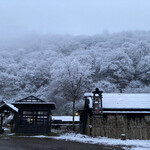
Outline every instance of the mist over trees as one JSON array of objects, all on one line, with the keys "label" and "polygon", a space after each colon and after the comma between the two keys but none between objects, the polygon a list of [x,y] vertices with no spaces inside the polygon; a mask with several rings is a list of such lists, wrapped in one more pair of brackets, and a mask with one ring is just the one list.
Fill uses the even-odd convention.
[{"label": "mist over trees", "polygon": [[[31,95],[37,96],[45,100],[54,101],[57,108],[56,113],[64,112],[66,114],[70,112],[72,113],[72,100],[71,92],[76,92],[74,95],[77,101],[77,107],[81,105],[82,101],[81,100],[84,92],[91,92],[96,86],[105,92],[147,93],[150,93],[150,32],[143,31],[127,32],[115,33],[114,34],[104,33],[100,35],[90,36],[74,36],[66,35],[62,36],[58,35],[32,35],[9,41],[0,41],[0,99],[6,100],[11,102],[22,98]],[[78,89],[78,84],[82,77],[82,81]],[[70,88],[73,81],[75,86],[75,87]]]}]

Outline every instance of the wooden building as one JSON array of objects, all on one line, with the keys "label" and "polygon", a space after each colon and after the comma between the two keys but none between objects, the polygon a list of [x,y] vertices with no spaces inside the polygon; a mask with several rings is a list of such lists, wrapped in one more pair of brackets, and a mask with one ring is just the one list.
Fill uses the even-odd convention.
[{"label": "wooden building", "polygon": [[[105,93],[103,94],[102,105],[102,114],[96,116],[93,112],[93,105],[89,99],[89,105],[87,108],[87,104],[84,109],[79,111],[80,115],[80,121],[81,119],[80,125],[81,133],[82,133],[93,136],[102,136],[112,138],[121,138],[121,135],[125,135],[127,139],[150,139],[150,94],[126,94],[120,93],[122,94],[112,93]],[[91,92],[91,97],[93,101],[93,98],[92,94]],[[86,96],[88,95],[87,93]]]},{"label": "wooden building", "polygon": [[15,125],[15,129],[14,129],[16,133],[21,134],[33,135],[36,134],[48,134],[50,133],[51,123],[51,110],[54,110],[55,108],[55,103],[51,102],[47,102],[38,98],[33,96],[29,96],[29,97],[22,99],[13,103],[14,106],[18,108],[18,112],[15,116],[15,120],[14,121]]}]

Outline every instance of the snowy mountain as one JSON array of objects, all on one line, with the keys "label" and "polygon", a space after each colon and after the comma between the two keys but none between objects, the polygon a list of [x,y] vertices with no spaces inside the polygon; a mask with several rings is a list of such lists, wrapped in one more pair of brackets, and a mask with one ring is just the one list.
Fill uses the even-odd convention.
[{"label": "snowy mountain", "polygon": [[[110,93],[114,92],[133,93],[149,93],[150,89],[150,32],[138,31],[134,32],[124,32],[112,34],[106,34],[91,36],[73,36],[67,35],[63,36],[53,35],[32,35],[9,41],[0,41],[0,95],[1,99],[11,102],[28,96],[32,94],[48,101],[54,101],[56,104],[58,113],[63,112],[66,114],[70,112],[72,108],[72,99],[73,93],[77,101],[78,100],[83,99],[83,92],[91,92],[96,87],[98,87],[105,92]],[[79,108],[82,102],[78,101],[77,106]]]}]

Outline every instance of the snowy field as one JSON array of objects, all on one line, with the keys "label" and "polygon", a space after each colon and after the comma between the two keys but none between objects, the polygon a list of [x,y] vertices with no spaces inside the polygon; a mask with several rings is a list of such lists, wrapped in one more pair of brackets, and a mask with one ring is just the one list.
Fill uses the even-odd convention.
[{"label": "snowy field", "polygon": [[[150,140],[126,140],[114,139],[103,137],[101,137],[93,138],[85,135],[72,133],[65,133],[67,134],[63,134],[57,137],[49,136],[35,136],[33,137],[40,138],[52,138],[60,140],[73,141],[79,142],[81,143],[98,144],[109,145],[113,146],[118,145],[123,145],[123,148],[126,150],[150,150]],[[130,147],[132,148],[129,148]]]}]

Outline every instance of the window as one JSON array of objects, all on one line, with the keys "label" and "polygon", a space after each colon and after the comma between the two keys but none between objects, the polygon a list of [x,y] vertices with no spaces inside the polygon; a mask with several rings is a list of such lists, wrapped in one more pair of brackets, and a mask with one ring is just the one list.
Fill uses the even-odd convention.
[{"label": "window", "polygon": [[40,125],[45,124],[47,124],[48,120],[48,112],[46,111],[23,111],[22,117],[21,115],[19,116],[20,120],[20,124],[29,125],[38,124],[42,124]]}]

